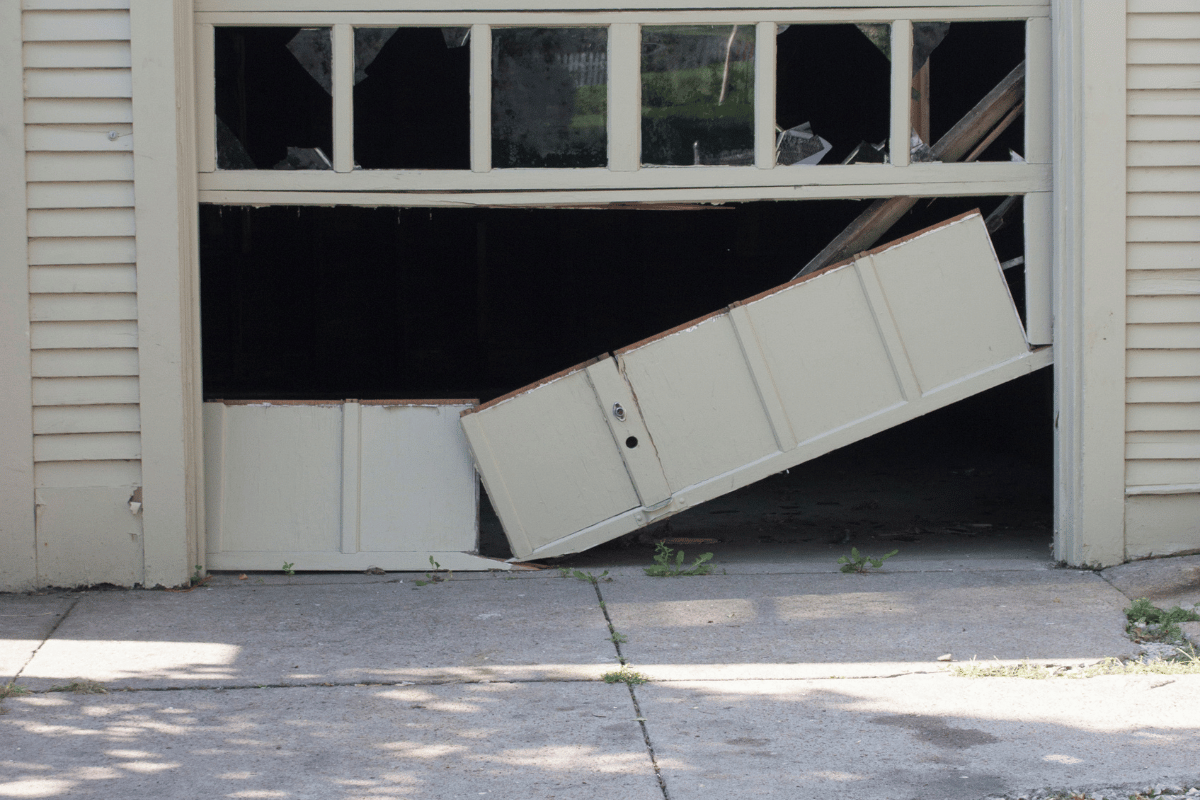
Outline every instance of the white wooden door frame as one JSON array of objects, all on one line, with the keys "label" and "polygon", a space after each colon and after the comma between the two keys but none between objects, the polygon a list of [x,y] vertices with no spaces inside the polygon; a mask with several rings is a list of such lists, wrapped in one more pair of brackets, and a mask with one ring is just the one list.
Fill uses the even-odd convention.
[{"label": "white wooden door frame", "polygon": [[[1124,367],[1125,59],[1113,56],[1125,51],[1125,3],[1114,0],[1070,0],[1053,0],[1054,74],[1054,305],[1056,337],[1056,490],[1055,557],[1075,565],[1119,563],[1124,556]],[[148,584],[181,582],[204,557],[199,334],[194,125],[193,0],[133,0],[135,149],[138,204],[139,293],[154,302],[140,303],[144,471]]]},{"label": "white wooden door frame", "polygon": [[34,493],[28,254],[26,238],[24,92],[21,3],[11,1],[0,3],[0,186],[9,187],[10,196],[0,207],[0,411],[0,533],[0,590],[19,591],[34,588],[36,581],[36,549],[34,515]]}]

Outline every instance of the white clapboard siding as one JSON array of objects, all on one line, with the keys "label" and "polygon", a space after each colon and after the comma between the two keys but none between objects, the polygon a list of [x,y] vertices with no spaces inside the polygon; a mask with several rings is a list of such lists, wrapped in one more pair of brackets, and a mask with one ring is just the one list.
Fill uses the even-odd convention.
[{"label": "white clapboard siding", "polygon": [[132,126],[128,124],[112,124],[38,125],[26,124],[26,148],[28,152],[43,151],[90,152],[133,151]]},{"label": "white clapboard siding", "polygon": [[130,68],[132,64],[130,43],[126,41],[70,41],[68,42],[27,42],[23,47],[24,65],[26,69],[60,69],[83,68],[99,69],[108,68]]},{"label": "white clapboard siding", "polygon": [[32,353],[32,376],[39,377],[138,376],[138,351],[132,348],[118,348],[96,349],[65,349],[37,350]]},{"label": "white clapboard siding", "polygon": [[[104,9],[107,4],[102,0],[96,3],[78,3],[90,7],[83,10],[49,10],[43,11],[27,10],[23,15],[23,38],[25,42],[75,41],[119,41],[128,42],[130,38],[130,21],[128,9]],[[99,5],[101,10],[91,10]]]},{"label": "white clapboard siding", "polygon": [[39,152],[28,154],[26,158],[27,181],[32,182],[79,182],[102,181],[133,181],[133,158],[131,153],[121,152],[100,153],[96,152]]},{"label": "white clapboard siding", "polygon": [[33,398],[35,406],[68,405],[104,405],[137,403],[139,399],[138,380],[136,376],[124,377],[86,377],[34,378],[33,383]]},{"label": "white clapboard siding", "polygon": [[71,265],[101,263],[136,263],[135,241],[132,236],[117,237],[87,237],[31,238],[28,244],[30,265]]},{"label": "white clapboard siding", "polygon": [[36,488],[119,487],[126,487],[131,490],[141,484],[141,468],[140,461],[135,459],[115,459],[94,461],[43,462],[34,464],[34,480]]},{"label": "white clapboard siding", "polygon": [[130,99],[116,98],[65,99],[55,98],[31,98],[26,100],[24,106],[26,123],[33,124],[66,123],[85,124],[115,124],[132,122],[132,103]]},{"label": "white clapboard siding", "polygon": [[1191,0],[1129,0],[1127,7],[1127,172],[1126,485],[1130,496],[1126,513],[1126,556],[1132,558],[1200,548],[1200,528],[1194,515],[1195,501],[1180,502],[1181,493],[1196,498],[1200,482],[1200,5]]},{"label": "white clapboard siding", "polygon": [[140,428],[140,418],[139,407],[133,404],[123,405],[65,406],[41,407],[34,409],[33,426],[34,434],[57,434],[119,432],[136,433]]},{"label": "white clapboard siding", "polygon": [[29,246],[35,478],[39,488],[135,486],[140,483],[140,438],[133,172],[132,88],[128,0],[24,0],[23,20],[26,102],[26,197]]},{"label": "white clapboard siding", "polygon": [[31,346],[33,350],[50,349],[129,348],[136,348],[138,341],[137,324],[131,321],[89,321],[85,322],[33,322],[30,327],[31,335]]},{"label": "white clapboard siding", "polygon": [[137,320],[137,294],[127,293],[98,294],[94,292],[80,294],[30,294],[30,321],[87,321],[110,320]]},{"label": "white clapboard siding", "polygon": [[140,436],[136,433],[75,433],[71,434],[34,435],[34,456],[36,461],[66,461],[128,459],[140,458]]},{"label": "white clapboard siding", "polygon": [[73,183],[68,182],[54,183],[32,183],[27,186],[27,209],[35,209],[132,208],[134,199],[134,186],[132,182],[124,181]]},{"label": "white clapboard siding", "polygon": [[127,293],[136,292],[136,266],[131,264],[111,265],[64,265],[31,267],[29,273],[30,292],[36,294],[63,293]]},{"label": "white clapboard siding", "polygon": [[132,98],[132,70],[127,69],[26,69],[25,76],[26,98]]}]

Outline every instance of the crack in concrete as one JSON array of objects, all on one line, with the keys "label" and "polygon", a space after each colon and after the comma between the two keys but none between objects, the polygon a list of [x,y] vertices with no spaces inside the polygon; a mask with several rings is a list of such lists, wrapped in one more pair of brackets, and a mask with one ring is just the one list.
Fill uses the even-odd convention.
[{"label": "crack in concrete", "polygon": [[[627,683],[627,687],[653,770],[661,792],[665,800],[670,800],[670,795],[646,724],[646,720],[642,712],[632,683]],[[614,648],[620,663],[623,667],[628,663],[624,657],[617,634],[602,594],[598,580],[593,580],[592,584],[599,602],[599,607],[606,621]]]},{"label": "crack in concrete", "polygon": [[19,679],[40,650],[52,637],[83,597],[81,596],[76,598],[53,625],[46,635],[21,666],[19,670],[14,675],[11,682],[14,683]]}]

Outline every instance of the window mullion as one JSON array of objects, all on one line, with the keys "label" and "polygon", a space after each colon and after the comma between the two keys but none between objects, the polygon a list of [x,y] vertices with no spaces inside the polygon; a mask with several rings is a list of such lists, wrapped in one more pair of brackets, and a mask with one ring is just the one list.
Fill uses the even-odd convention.
[{"label": "window mullion", "polygon": [[628,172],[636,171],[640,168],[641,108],[641,38],[640,25],[633,23],[616,23],[609,27],[608,86],[608,165],[611,171]]},{"label": "window mullion", "polygon": [[761,169],[772,169],[776,164],[776,45],[777,25],[773,22],[761,22],[756,25],[755,48],[755,83],[754,98],[755,140],[755,165]]},{"label": "window mullion", "polygon": [[353,137],[354,40],[353,26],[347,24],[334,24],[332,31],[332,78],[333,118],[333,161],[334,171],[340,173],[352,172],[354,168]]},{"label": "window mullion", "polygon": [[197,127],[196,139],[198,172],[209,173],[216,171],[216,109],[215,72],[215,37],[214,26],[210,24],[198,24],[195,28],[196,117]]},{"label": "window mullion", "polygon": [[492,168],[491,138],[492,52],[491,25],[477,24],[471,27],[470,42],[470,155],[471,171],[478,173],[490,172]]},{"label": "window mullion", "polygon": [[908,166],[910,162],[910,152],[913,62],[913,42],[912,23],[909,19],[893,20],[891,32],[891,81],[890,134],[889,150],[891,162],[894,166]]}]

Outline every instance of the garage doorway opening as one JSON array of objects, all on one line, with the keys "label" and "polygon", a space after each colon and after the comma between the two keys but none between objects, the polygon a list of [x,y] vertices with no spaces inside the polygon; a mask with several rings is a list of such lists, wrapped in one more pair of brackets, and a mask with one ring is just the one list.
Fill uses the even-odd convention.
[{"label": "garage doorway opening", "polygon": [[[290,207],[201,206],[201,274],[205,400],[319,400],[469,397],[487,401],[575,364],[669,329],[785,282],[866,206],[868,201],[793,201],[711,206],[565,209]],[[972,552],[1000,541],[1003,550],[1044,556],[1052,538],[1052,449],[1050,373],[1042,370],[691,510],[611,544],[571,558],[575,564],[597,559],[648,563],[655,537],[677,539],[681,548],[754,554],[828,552],[832,560],[849,549]],[[1004,197],[922,199],[887,236],[899,237],[976,207],[994,220],[993,244],[1002,263],[1016,259],[1024,250],[1019,198],[999,224]],[[507,544],[484,498],[479,549],[487,556],[508,557]],[[1024,295],[1020,268],[1005,270],[1019,311]]]}]

